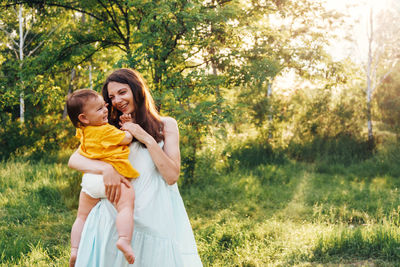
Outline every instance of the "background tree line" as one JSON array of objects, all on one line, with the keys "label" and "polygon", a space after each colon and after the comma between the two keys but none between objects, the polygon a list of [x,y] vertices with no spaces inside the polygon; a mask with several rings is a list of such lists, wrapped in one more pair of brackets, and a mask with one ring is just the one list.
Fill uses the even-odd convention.
[{"label": "background tree line", "polygon": [[[67,0],[1,0],[0,5],[0,147],[0,157],[5,160],[12,155],[26,155],[33,158],[40,158],[47,153],[76,145],[73,126],[65,119],[65,98],[68,93],[79,88],[92,88],[99,91],[106,76],[111,70],[121,67],[135,68],[145,76],[161,114],[173,116],[178,120],[181,132],[181,144],[185,183],[191,184],[195,178],[196,156],[210,137],[222,140],[236,137],[244,141],[261,144],[263,154],[281,151],[296,159],[307,160],[343,153],[339,159],[347,161],[364,156],[373,151],[375,144],[391,138],[396,139],[400,131],[398,97],[400,88],[398,26],[399,9],[395,5],[390,12],[364,15],[370,17],[366,55],[366,61],[352,57],[336,60],[329,51],[339,28],[346,30],[348,24],[344,15],[326,8],[323,1],[293,0],[273,0],[261,1],[239,0],[214,0],[206,1],[174,0],[170,1],[104,0],[71,1]],[[296,77],[290,88],[283,88],[279,82],[280,77]]]}]

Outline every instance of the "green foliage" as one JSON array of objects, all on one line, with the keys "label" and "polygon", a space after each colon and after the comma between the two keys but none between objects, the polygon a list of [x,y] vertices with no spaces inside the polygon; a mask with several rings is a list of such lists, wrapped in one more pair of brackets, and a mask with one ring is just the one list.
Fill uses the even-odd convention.
[{"label": "green foliage", "polygon": [[[63,131],[54,129],[47,132],[33,128],[41,116],[51,116],[58,121],[68,91],[88,86],[88,69],[91,65],[95,89],[99,90],[108,70],[118,67],[135,67],[145,76],[162,115],[174,116],[179,121],[182,139],[183,171],[188,184],[193,182],[198,152],[202,149],[204,140],[212,126],[235,123],[235,127],[243,123],[255,125],[262,139],[274,146],[286,147],[290,142],[297,145],[312,143],[315,137],[324,139],[348,134],[358,140],[360,129],[360,116],[354,117],[356,106],[351,104],[357,97],[341,102],[348,96],[343,94],[338,101],[332,99],[334,85],[346,82],[346,74],[353,71],[345,69],[342,64],[333,62],[324,50],[329,36],[322,31],[341,24],[340,15],[333,12],[326,12],[322,5],[308,1],[288,1],[252,2],[245,5],[239,1],[218,2],[180,1],[152,1],[143,3],[135,0],[106,2],[94,1],[18,1],[28,5],[32,9],[24,8],[38,18],[31,29],[38,37],[31,45],[42,44],[33,56],[26,58],[21,69],[11,50],[3,45],[1,75],[7,78],[0,82],[0,109],[4,114],[4,121],[8,124],[15,122],[19,111],[19,92],[25,92],[28,126],[29,131],[51,135],[43,139],[54,139],[51,133]],[[295,94],[287,101],[270,95],[268,91],[278,73],[292,69],[301,76],[324,84],[323,93],[307,89],[299,95]],[[3,159],[19,148],[29,150],[22,145],[17,145],[15,139],[25,139],[26,134],[6,129],[9,141]],[[292,140],[278,141],[279,136],[284,136],[288,125],[294,136]],[[14,28],[18,25],[15,17],[8,17],[5,21],[8,28]],[[28,141],[38,146],[45,146],[38,137]],[[6,7],[12,7],[17,3],[11,0]],[[76,72],[76,76],[69,78],[72,70]],[[57,12],[64,15],[57,19]],[[9,14],[4,8],[0,11]],[[58,140],[53,147],[59,146]]]},{"label": "green foliage", "polygon": [[339,136],[335,138],[324,137],[316,137],[311,141],[298,144],[298,143],[291,142],[286,149],[287,155],[291,158],[301,161],[314,162],[314,161],[325,162],[328,164],[332,164],[339,163],[347,165],[365,160],[370,157],[372,153],[368,144],[365,140],[358,140],[354,137],[343,135],[345,136]]},{"label": "green foliage", "polygon": [[373,151],[366,141],[363,133],[364,107],[360,102],[363,96],[361,91],[351,87],[347,88],[347,84],[342,85],[338,91],[326,84],[324,89],[320,87],[299,89],[289,96],[281,99],[276,103],[273,126],[262,130],[265,136],[269,133],[272,137],[271,142],[284,149],[288,156],[298,160],[311,161],[320,161],[324,160],[331,163],[340,162],[346,164],[361,161],[371,156]]},{"label": "green foliage", "polygon": [[399,99],[398,97],[400,89],[400,77],[397,73],[398,67],[393,73],[393,74],[386,78],[382,86],[377,89],[376,97],[378,106],[378,110],[376,114],[388,127],[392,131],[393,131],[398,135],[400,131],[400,120]]},{"label": "green foliage", "polygon": [[228,167],[239,165],[245,168],[254,168],[262,164],[268,163],[271,164],[282,164],[287,161],[285,157],[282,153],[278,151],[273,149],[271,145],[266,142],[260,142],[263,140],[249,140],[239,145],[235,145],[234,149],[231,144],[227,146],[224,153],[227,158]]},{"label": "green foliage", "polygon": [[66,147],[73,147],[77,145],[77,143],[74,139],[75,131],[70,122],[66,120],[62,120],[60,116],[41,116],[29,121],[22,125],[18,122],[13,121],[10,117],[4,119],[3,127],[0,130],[0,142],[2,149],[0,152],[0,159],[6,159],[12,155],[19,156],[23,156],[31,159],[38,160],[42,158],[48,158],[47,155]]},{"label": "green foliage", "polygon": [[360,110],[363,110],[363,106],[356,103],[360,103],[359,99],[361,98],[360,91],[352,94],[349,93],[352,89],[341,90],[340,94],[335,95],[331,88],[317,88],[313,89],[309,88],[296,91],[288,102],[289,106],[289,113],[294,115],[292,119],[294,123],[293,136],[294,141],[306,142],[316,137],[328,138],[330,137],[335,138],[345,135],[352,136],[356,139],[361,136],[361,125],[363,114]]}]

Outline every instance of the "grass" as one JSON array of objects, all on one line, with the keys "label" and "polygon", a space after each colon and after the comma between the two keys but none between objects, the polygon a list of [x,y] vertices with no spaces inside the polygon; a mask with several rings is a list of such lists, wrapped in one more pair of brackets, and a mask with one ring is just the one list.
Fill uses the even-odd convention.
[{"label": "grass", "polygon": [[[200,157],[193,185],[180,189],[193,227],[200,255],[205,266],[400,266],[400,200],[399,195],[400,157],[395,148],[380,152],[371,158],[350,163],[319,161],[312,163],[296,162],[281,155],[265,154],[274,152],[269,148],[248,146],[238,151],[232,149],[223,153],[225,159],[218,157],[220,151],[204,151]],[[68,169],[65,159],[57,161],[22,162],[14,159],[0,164],[0,266],[67,266],[69,251],[69,232],[76,212],[80,175]]]},{"label": "grass", "polygon": [[338,163],[330,164],[325,160],[312,163],[303,163],[277,157],[268,156],[268,162],[260,162],[260,147],[255,148],[254,154],[251,147],[245,147],[248,154],[232,153],[234,159],[227,169],[228,171],[215,177],[211,162],[216,162],[214,158],[204,165],[209,167],[198,175],[197,182],[193,187],[182,190],[198,242],[199,251],[206,266],[400,266],[400,238],[399,223],[400,201],[398,192],[400,185],[400,162],[397,151],[383,151],[371,158],[353,163]]},{"label": "grass", "polygon": [[48,266],[66,262],[68,258],[69,244],[69,231],[75,217],[77,202],[77,195],[79,191],[79,174],[70,170],[64,163],[25,162],[15,161],[1,162],[0,164],[0,266]]}]

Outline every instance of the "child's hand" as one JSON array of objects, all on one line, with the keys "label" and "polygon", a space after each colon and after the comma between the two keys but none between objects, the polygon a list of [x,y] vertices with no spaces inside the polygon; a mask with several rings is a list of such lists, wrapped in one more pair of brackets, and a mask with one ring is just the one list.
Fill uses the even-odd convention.
[{"label": "child's hand", "polygon": [[131,116],[131,114],[124,114],[120,116],[120,125],[122,125],[127,122],[133,122],[133,120]]}]

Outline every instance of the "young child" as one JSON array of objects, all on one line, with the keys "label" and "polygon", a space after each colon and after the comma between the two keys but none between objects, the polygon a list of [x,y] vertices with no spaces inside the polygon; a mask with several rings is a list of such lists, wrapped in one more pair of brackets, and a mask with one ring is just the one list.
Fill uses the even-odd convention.
[{"label": "young child", "polygon": [[[108,110],[106,104],[101,96],[97,92],[87,89],[82,89],[74,92],[67,98],[67,109],[70,120],[77,129],[77,136],[81,141],[78,152],[82,155],[88,158],[100,160],[111,164],[119,173],[127,178],[136,178],[140,175],[131,165],[128,159],[129,151],[129,145],[133,137],[129,132],[120,130],[109,124],[108,123]],[[74,266],[76,259],[81,235],[85,221],[90,211],[98,202],[100,198],[106,198],[105,189],[102,175],[98,175],[85,173],[82,178],[82,188],[79,200],[78,214],[71,231],[71,249],[70,266]],[[134,189],[121,183],[121,196],[119,200],[115,205],[118,212],[116,219],[116,226],[119,237],[117,244],[118,249],[122,251],[129,264],[134,262],[134,255],[131,244],[133,229]],[[126,121],[126,114],[123,119]]]}]

